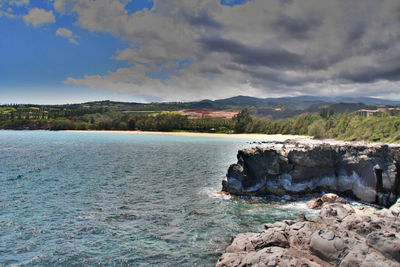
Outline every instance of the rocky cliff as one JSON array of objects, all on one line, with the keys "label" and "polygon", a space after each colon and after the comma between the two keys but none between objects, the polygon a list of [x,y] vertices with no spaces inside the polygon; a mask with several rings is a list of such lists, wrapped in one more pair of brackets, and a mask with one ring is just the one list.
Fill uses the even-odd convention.
[{"label": "rocky cliff", "polygon": [[279,144],[272,144],[261,147],[239,150],[237,163],[230,166],[223,184],[223,191],[238,195],[265,195],[272,194],[281,196],[286,195],[303,195],[324,192],[332,192],[366,202],[389,206],[394,203],[400,194],[400,147],[393,145],[349,143],[302,143],[289,141]]},{"label": "rocky cliff", "polygon": [[400,266],[400,222],[399,218],[400,208],[399,202],[390,209],[377,210],[372,208],[356,207],[349,204],[327,202],[323,204],[319,217],[312,219],[307,219],[304,215],[300,215],[296,221],[290,220],[264,225],[265,230],[258,233],[243,233],[236,236],[226,251],[219,259],[217,263],[217,267],[228,266],[342,266]]}]

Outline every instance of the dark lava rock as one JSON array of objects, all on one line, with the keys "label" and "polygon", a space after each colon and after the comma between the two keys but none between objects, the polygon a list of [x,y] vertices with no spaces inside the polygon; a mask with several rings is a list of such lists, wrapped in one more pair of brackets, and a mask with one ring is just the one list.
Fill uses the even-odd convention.
[{"label": "dark lava rock", "polygon": [[324,144],[304,145],[291,142],[286,144],[270,144],[266,147],[259,147],[239,150],[237,163],[230,166],[223,184],[223,191],[238,195],[263,195],[272,194],[280,196],[287,195],[295,196],[325,192],[333,192],[354,198],[369,203],[376,203],[387,207],[395,203],[400,193],[400,147],[374,144],[368,145],[355,143]]}]

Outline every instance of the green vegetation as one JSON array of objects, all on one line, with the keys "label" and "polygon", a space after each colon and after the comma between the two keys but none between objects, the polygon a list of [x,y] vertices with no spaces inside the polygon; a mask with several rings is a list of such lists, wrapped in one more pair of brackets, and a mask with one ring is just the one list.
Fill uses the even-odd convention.
[{"label": "green vegetation", "polygon": [[394,116],[390,116],[386,114],[381,114],[377,116],[365,118],[352,113],[346,113],[339,114],[334,114],[330,113],[326,117],[316,113],[308,113],[297,116],[291,119],[278,121],[262,119],[256,119],[251,123],[246,126],[246,132],[253,133],[278,134],[309,135],[318,138],[330,138],[355,141],[356,140],[392,142],[400,142],[400,113]]},{"label": "green vegetation", "polygon": [[301,114],[287,119],[272,119],[268,117],[255,116],[250,109],[245,108],[236,116],[231,119],[223,118],[212,118],[190,119],[179,110],[188,103],[166,103],[144,104],[103,101],[82,104],[66,105],[6,105],[0,106],[0,129],[35,129],[58,130],[137,130],[160,131],[184,131],[230,133],[253,133],[276,134],[310,135],[320,138],[332,138],[346,140],[358,140],[392,142],[400,142],[400,114],[396,113],[392,116],[383,113],[378,116],[365,118],[349,112],[337,113],[332,109],[332,105],[324,104],[322,109],[312,112],[305,111]]},{"label": "green vegetation", "polygon": [[175,110],[135,110],[136,106],[132,105],[132,110],[125,110],[127,105],[107,101],[103,102],[94,102],[89,104],[73,105],[51,106],[32,106],[22,105],[0,106],[0,129],[22,129],[73,130],[138,130],[161,131],[172,131],[176,130],[204,132],[213,131],[211,132],[219,131],[228,132],[233,129],[233,123],[231,119],[217,118],[188,119],[183,113]]},{"label": "green vegetation", "polygon": [[395,142],[400,142],[400,115],[392,116],[385,114],[381,114],[377,116],[365,118],[351,114],[345,113],[340,115],[325,119],[318,119],[309,129],[309,134],[313,136],[313,131],[320,135],[320,137],[326,137],[344,140],[361,140],[372,141]]},{"label": "green vegetation", "polygon": [[252,124],[253,121],[252,118],[249,113],[248,109],[245,109],[243,110],[233,118],[234,129],[236,133],[242,133],[246,132],[248,125]]}]

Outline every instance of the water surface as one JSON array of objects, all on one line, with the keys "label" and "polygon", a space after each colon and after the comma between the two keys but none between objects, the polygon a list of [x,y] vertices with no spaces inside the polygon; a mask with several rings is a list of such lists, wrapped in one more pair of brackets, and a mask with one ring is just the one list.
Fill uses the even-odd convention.
[{"label": "water surface", "polygon": [[213,266],[220,254],[234,235],[241,232],[261,230],[263,223],[295,218],[304,207],[303,203],[285,204],[268,201],[259,198],[247,199],[232,199],[215,193],[221,189],[221,182],[229,165],[236,162],[237,149],[249,146],[248,139],[232,139],[226,138],[82,132],[12,131],[0,131],[0,265],[44,265],[85,266],[120,265],[150,266],[154,265],[173,266]]}]

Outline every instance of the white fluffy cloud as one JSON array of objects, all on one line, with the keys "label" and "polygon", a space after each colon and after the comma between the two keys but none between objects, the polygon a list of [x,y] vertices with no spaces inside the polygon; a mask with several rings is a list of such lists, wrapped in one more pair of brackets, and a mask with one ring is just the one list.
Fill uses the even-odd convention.
[{"label": "white fluffy cloud", "polygon": [[31,25],[30,24],[35,27],[38,27],[45,24],[53,23],[55,22],[55,18],[52,10],[47,11],[43,9],[35,8],[32,9],[28,11],[30,12],[22,18],[27,25]]},{"label": "white fluffy cloud", "polygon": [[56,35],[68,38],[69,36],[70,38],[73,34],[72,31],[68,30],[70,29],[62,28],[58,28],[56,32]]},{"label": "white fluffy cloud", "polygon": [[54,3],[54,8],[56,11],[61,13],[64,14],[66,6],[66,4],[65,0],[55,0]]},{"label": "white fluffy cloud", "polygon": [[59,36],[66,38],[69,42],[78,45],[79,43],[75,39],[79,37],[76,35],[74,35],[72,31],[66,28],[58,28],[56,32],[56,35]]},{"label": "white fluffy cloud", "polygon": [[[304,0],[300,1],[276,0],[255,0],[231,7],[221,5],[217,0],[188,1],[184,0],[156,0],[152,9],[130,13],[126,6],[127,1],[109,0],[70,0],[67,6],[63,0],[57,0],[53,6],[60,12],[74,12],[80,26],[91,31],[106,32],[128,41],[131,47],[118,52],[114,59],[130,62],[131,66],[107,74],[68,78],[65,82],[101,89],[143,95],[155,95],[166,100],[183,99],[215,98],[240,94],[260,96],[298,95],[305,94],[342,94],[372,96],[396,95],[400,82],[400,3],[396,0],[365,0],[361,2],[354,0]],[[176,63],[183,60],[190,62],[183,67]]]}]

